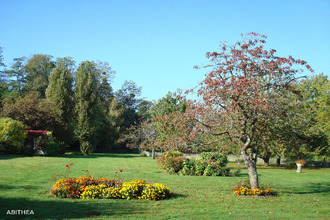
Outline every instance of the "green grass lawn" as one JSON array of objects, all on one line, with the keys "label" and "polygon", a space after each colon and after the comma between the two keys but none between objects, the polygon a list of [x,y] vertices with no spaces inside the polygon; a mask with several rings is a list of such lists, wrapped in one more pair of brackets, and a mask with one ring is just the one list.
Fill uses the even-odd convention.
[{"label": "green grass lawn", "polygon": [[[295,169],[277,168],[266,168],[260,167],[258,171],[261,184],[269,185],[279,194],[274,197],[240,197],[233,194],[231,189],[236,186],[237,182],[248,178],[247,170],[243,169],[239,177],[214,177],[165,175],[158,169],[156,161],[148,157],[142,157],[137,154],[94,154],[89,156],[74,155],[63,157],[34,157],[0,156],[0,219],[16,219],[20,218],[43,219],[74,219],[87,218],[106,219],[111,218],[130,219],[135,218],[152,219],[171,219],[175,218],[186,219],[330,219],[330,174],[329,169],[315,169],[303,168],[303,173],[297,174]],[[49,194],[49,190],[54,182],[50,180],[56,173],[64,171],[64,165],[74,163],[70,176],[74,177],[85,176],[87,169],[93,177],[115,178],[115,172],[123,170],[119,177],[127,181],[138,179],[162,183],[168,186],[173,194],[171,199],[160,201],[116,200],[80,200],[52,198]],[[28,216],[6,216],[7,210],[33,210],[34,215]],[[101,212],[100,216],[89,216],[85,213],[94,211]]]}]

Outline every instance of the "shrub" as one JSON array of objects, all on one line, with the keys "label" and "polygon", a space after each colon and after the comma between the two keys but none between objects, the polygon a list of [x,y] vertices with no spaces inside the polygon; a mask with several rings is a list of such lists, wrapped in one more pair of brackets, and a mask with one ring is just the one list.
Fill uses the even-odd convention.
[{"label": "shrub", "polygon": [[52,134],[49,134],[47,137],[44,149],[44,152],[49,156],[54,156],[63,155],[65,153],[65,149],[64,144],[58,143],[55,138],[55,137],[52,136]]},{"label": "shrub", "polygon": [[3,151],[7,151],[11,153],[21,153],[22,147],[24,143],[27,133],[25,129],[25,126],[19,121],[14,120],[10,118],[1,118],[0,121],[0,150]]},{"label": "shrub", "polygon": [[165,157],[176,157],[183,156],[183,153],[179,151],[169,151],[165,153]]},{"label": "shrub", "polygon": [[195,162],[195,174],[198,175],[203,175],[204,173],[204,171],[208,165],[207,161],[199,158],[200,159],[196,159]]},{"label": "shrub", "polygon": [[183,156],[176,156],[180,154],[174,152],[173,157],[171,153],[166,153],[161,155],[160,155],[157,160],[157,162],[160,168],[166,171],[167,173],[172,174],[178,173],[183,167],[183,163],[185,159]]},{"label": "shrub", "polygon": [[183,167],[181,171],[180,170],[180,174],[185,175],[195,175],[195,160],[192,160],[188,158],[186,158],[183,163]]},{"label": "shrub", "polygon": [[29,144],[24,144],[24,146],[22,148],[22,152],[21,152],[23,155],[32,156],[36,153],[36,150],[35,150],[33,145]]},{"label": "shrub", "polygon": [[227,156],[221,153],[215,152],[202,152],[200,155],[201,158],[205,160],[214,160],[218,162],[221,167],[223,167],[227,165],[228,161]]}]

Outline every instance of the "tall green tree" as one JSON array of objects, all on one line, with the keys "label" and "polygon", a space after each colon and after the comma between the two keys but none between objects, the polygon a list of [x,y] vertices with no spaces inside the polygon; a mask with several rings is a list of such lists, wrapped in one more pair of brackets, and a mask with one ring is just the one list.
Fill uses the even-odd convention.
[{"label": "tall green tree", "polygon": [[[0,70],[0,108],[1,106],[1,102],[4,97],[5,97],[9,90],[8,85],[6,81],[6,75],[2,72],[4,71]],[[4,67],[6,65],[3,62],[2,47],[0,47],[0,67]]]},{"label": "tall green tree", "polygon": [[26,73],[26,83],[24,87],[24,90],[28,92],[35,91],[39,93],[41,98],[45,98],[45,93],[48,86],[48,81],[50,73],[55,67],[56,63],[52,60],[53,57],[49,55],[40,54],[36,54],[31,57],[33,58],[28,59],[24,67],[24,69]]},{"label": "tall green tree", "polygon": [[120,147],[117,141],[121,132],[123,129],[124,120],[125,120],[123,116],[124,110],[123,106],[120,106],[117,100],[117,97],[114,97],[111,102],[109,106],[108,116],[109,126],[109,130],[107,130],[108,134],[107,135],[109,139],[108,142],[109,140],[108,150],[112,150],[117,149]]},{"label": "tall green tree", "polygon": [[98,121],[97,120],[99,111],[98,107],[99,99],[98,90],[97,92],[98,84],[98,76],[99,72],[94,62],[84,61],[79,66],[76,72],[75,78],[76,82],[74,89],[75,109],[76,118],[75,129],[75,137],[79,140],[81,152],[85,155],[91,154],[94,150],[96,141],[95,137],[97,125]]},{"label": "tall green tree", "polygon": [[72,137],[74,133],[71,133],[73,129],[72,125],[73,105],[73,83],[74,61],[68,57],[63,58],[58,58],[56,63],[56,67],[51,71],[49,78],[49,84],[46,91],[46,98],[53,103],[55,107],[59,110],[60,114],[59,116],[61,120],[64,124],[63,130],[65,131],[62,137],[57,137],[61,140],[65,141],[66,143],[70,143],[73,141]]},{"label": "tall green tree", "polygon": [[7,76],[9,80],[9,85],[11,86],[12,90],[13,93],[14,91],[17,95],[21,95],[23,87],[26,82],[26,76],[24,68],[24,63],[26,59],[25,57],[22,57],[18,58],[14,58],[13,60],[14,62],[10,70],[3,71]]},{"label": "tall green tree", "polygon": [[315,75],[305,79],[299,84],[298,88],[301,93],[301,100],[304,106],[305,111],[307,111],[310,118],[313,118],[313,129],[321,131],[327,135],[330,140],[330,82],[327,75],[322,74]]},{"label": "tall green tree", "polygon": [[143,99],[139,98],[140,95],[141,97],[141,87],[138,87],[136,83],[132,81],[125,81],[123,84],[121,89],[116,92],[117,100],[118,98],[118,103],[124,107],[124,111],[123,116],[125,120],[124,123],[124,128],[128,128],[132,125],[137,125],[139,122],[138,108]]}]

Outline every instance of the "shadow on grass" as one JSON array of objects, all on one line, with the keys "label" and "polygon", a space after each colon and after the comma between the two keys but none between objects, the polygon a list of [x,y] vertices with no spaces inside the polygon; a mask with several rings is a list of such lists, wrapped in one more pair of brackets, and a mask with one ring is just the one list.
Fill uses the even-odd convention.
[{"label": "shadow on grass", "polygon": [[[79,200],[61,199],[51,198],[51,200],[37,200],[22,198],[0,198],[0,219],[24,219],[28,218],[35,219],[53,219],[90,218],[93,216],[102,217],[104,218],[119,217],[123,215],[138,213],[142,213],[142,210],[134,206],[134,204],[130,201],[106,200]],[[33,210],[34,215],[7,215],[8,210]]]},{"label": "shadow on grass", "polygon": [[176,193],[172,193],[174,194],[171,194],[171,198],[170,199],[182,198],[186,198],[189,196],[182,194]]},{"label": "shadow on grass", "polygon": [[19,189],[32,190],[38,189],[40,187],[29,185],[17,185],[13,186],[7,185],[0,185],[0,190],[15,190]]},{"label": "shadow on grass", "polygon": [[[86,156],[80,153],[76,153],[74,154],[68,154],[61,156],[51,156],[49,157],[60,158],[84,158],[88,159],[107,158],[124,158],[128,159],[131,158],[142,157],[138,154],[134,154],[130,153],[129,154],[123,153],[94,153],[90,155],[86,155]],[[0,160],[9,160],[19,158],[29,157],[33,157],[33,156],[15,155],[1,155],[0,158]],[[46,156],[39,156],[41,157],[48,157]],[[38,156],[34,156],[36,157],[38,157]]]},{"label": "shadow on grass", "polygon": [[58,157],[63,158],[84,158],[88,159],[105,158],[131,158],[142,157],[138,154],[134,154],[130,153],[131,154],[121,153],[122,154],[116,153],[92,153],[94,154],[86,155],[87,156],[80,154],[76,154],[60,156]]},{"label": "shadow on grass", "polygon": [[30,156],[20,155],[0,155],[0,160],[9,160],[19,158],[29,157]]},{"label": "shadow on grass", "polygon": [[328,182],[316,183],[308,182],[310,183],[305,183],[301,186],[287,188],[281,192],[287,193],[294,194],[312,194],[325,193],[329,193],[330,191],[330,183]]}]

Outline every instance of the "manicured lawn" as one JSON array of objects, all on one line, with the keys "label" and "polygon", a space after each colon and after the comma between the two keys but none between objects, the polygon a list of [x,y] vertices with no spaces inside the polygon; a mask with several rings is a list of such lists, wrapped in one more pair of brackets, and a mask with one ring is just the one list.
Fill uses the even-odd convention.
[{"label": "manicured lawn", "polygon": [[[189,219],[330,219],[330,169],[313,169],[303,168],[303,173],[297,174],[295,169],[277,168],[258,168],[261,184],[269,185],[279,194],[275,197],[264,198],[260,197],[243,197],[235,196],[231,190],[239,180],[244,180],[248,178],[246,169],[244,169],[239,177],[223,177],[185,176],[165,175],[158,170],[156,161],[148,157],[142,157],[136,154],[94,154],[86,157],[80,155],[61,157],[30,157],[0,156],[0,219],[34,218],[43,219],[68,219],[95,218],[99,219],[118,218],[170,219],[174,218]],[[55,181],[49,180],[59,171],[63,171],[65,164],[74,164],[71,170],[71,177],[77,177],[86,175],[86,169],[94,177],[116,178],[114,173],[123,170],[119,177],[127,181],[137,179],[163,183],[170,187],[173,194],[172,199],[161,201],[115,200],[78,200],[53,198],[49,194],[49,190]],[[6,216],[7,210],[33,210],[34,216]],[[85,214],[92,211],[102,212],[100,216],[89,216]]]}]

